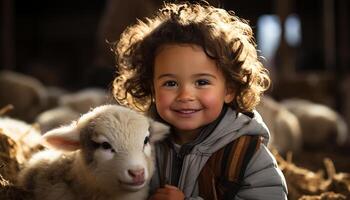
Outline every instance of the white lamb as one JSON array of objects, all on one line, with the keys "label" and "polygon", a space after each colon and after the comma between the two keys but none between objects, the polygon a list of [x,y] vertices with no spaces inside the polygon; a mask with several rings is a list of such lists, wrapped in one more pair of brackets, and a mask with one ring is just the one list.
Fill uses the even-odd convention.
[{"label": "white lamb", "polygon": [[297,117],[281,104],[273,99],[274,98],[265,95],[261,102],[257,107],[258,112],[261,114],[265,122],[269,129],[271,135],[271,139],[268,147],[272,147],[278,150],[279,153],[284,154],[289,151],[298,152],[301,150],[302,144],[302,137],[300,124]]},{"label": "white lamb", "polygon": [[307,100],[294,98],[295,99],[289,99],[282,101],[282,104],[291,112],[296,115],[300,123],[302,132],[303,141],[305,146],[312,147],[323,147],[328,144],[328,145],[334,143],[339,146],[347,145],[350,138],[347,125],[342,116],[334,110],[328,106],[312,102]]},{"label": "white lamb", "polygon": [[[86,200],[91,199],[95,200],[130,199],[146,199],[148,192],[148,184],[154,170],[154,165],[153,144],[164,137],[169,130],[167,126],[158,122],[151,120],[143,115],[129,109],[116,105],[105,105],[96,108],[80,117],[77,121],[65,126],[50,131],[43,135],[43,140],[45,145],[53,149],[44,151],[37,154],[29,161],[27,166],[21,171],[18,183],[26,189],[32,191],[37,199],[53,200],[54,199],[77,200]],[[66,152],[56,151],[62,150]]]}]

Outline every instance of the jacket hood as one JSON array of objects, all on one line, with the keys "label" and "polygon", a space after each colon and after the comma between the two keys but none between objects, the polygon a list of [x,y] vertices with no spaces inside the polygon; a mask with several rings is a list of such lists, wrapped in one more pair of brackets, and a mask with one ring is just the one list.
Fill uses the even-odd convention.
[{"label": "jacket hood", "polygon": [[255,110],[251,113],[251,116],[238,112],[230,108],[228,108],[220,122],[208,137],[207,137],[199,144],[195,146],[192,152],[197,151],[205,154],[208,153],[210,154],[218,150],[227,144],[239,137],[243,135],[259,135],[263,137],[263,144],[267,145],[270,136],[269,131],[267,127],[263,121],[259,113]]},{"label": "jacket hood", "polygon": [[[195,191],[198,176],[207,161],[212,154],[240,136],[245,135],[259,135],[263,137],[263,143],[267,145],[269,138],[269,132],[260,115],[257,111],[247,114],[240,113],[228,107],[225,107],[219,117],[213,122],[204,127],[201,131],[200,135],[193,141],[182,146],[178,155],[183,158],[182,166],[177,186],[183,191],[186,196],[191,196],[196,193]],[[174,153],[171,153],[167,160],[167,166],[177,166],[173,164]],[[158,153],[157,157],[159,160],[164,159],[163,155],[164,151],[158,146]],[[165,172],[168,176],[166,177],[172,177],[172,167],[168,167]],[[166,143],[172,145],[171,141],[167,140]]]}]

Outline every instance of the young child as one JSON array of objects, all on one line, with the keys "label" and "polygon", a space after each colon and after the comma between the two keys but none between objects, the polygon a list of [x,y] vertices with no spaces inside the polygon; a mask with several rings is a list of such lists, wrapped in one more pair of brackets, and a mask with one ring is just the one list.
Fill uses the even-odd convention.
[{"label": "young child", "polygon": [[[199,199],[208,198],[200,189],[201,184],[206,184],[199,180],[201,171],[213,154],[244,135],[258,135],[263,138],[263,142],[254,153],[247,166],[241,183],[231,199],[263,199],[274,200],[287,199],[287,190],[285,180],[272,155],[266,147],[269,139],[269,133],[259,114],[254,109],[259,102],[261,94],[268,89],[270,82],[267,71],[258,59],[251,27],[247,23],[230,12],[209,5],[185,3],[175,4],[167,3],[155,16],[138,22],[124,31],[119,42],[114,47],[117,63],[117,76],[113,84],[114,96],[119,103],[147,113],[172,127],[170,137],[157,145],[156,172],[151,183],[150,199],[154,200],[163,199]],[[209,191],[214,199],[220,198],[216,179],[208,183],[213,190]]]}]

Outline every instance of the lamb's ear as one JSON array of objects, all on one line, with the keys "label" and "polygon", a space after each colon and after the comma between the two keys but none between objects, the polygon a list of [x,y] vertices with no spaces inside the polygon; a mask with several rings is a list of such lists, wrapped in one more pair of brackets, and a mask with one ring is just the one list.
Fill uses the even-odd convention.
[{"label": "lamb's ear", "polygon": [[166,125],[162,123],[152,120],[150,120],[150,127],[149,129],[151,137],[150,138],[151,142],[155,142],[160,140],[164,138],[168,134],[170,129],[169,126]]},{"label": "lamb's ear", "polygon": [[73,124],[57,128],[50,131],[49,131],[42,136],[42,141],[43,145],[49,148],[55,149],[63,151],[72,151],[76,150],[80,148],[80,138],[79,140],[80,135],[78,130],[75,124],[71,123]]}]

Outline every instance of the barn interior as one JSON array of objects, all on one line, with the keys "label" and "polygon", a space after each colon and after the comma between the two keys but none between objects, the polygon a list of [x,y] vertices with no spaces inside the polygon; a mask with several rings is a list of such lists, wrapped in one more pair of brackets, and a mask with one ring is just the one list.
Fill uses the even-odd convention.
[{"label": "barn interior", "polygon": [[[289,189],[289,199],[350,199],[350,47],[350,2],[346,0],[266,0],[262,1],[244,0],[209,0],[209,4],[233,11],[240,17],[248,20],[253,29],[262,62],[270,72],[272,84],[261,104],[257,109],[266,117],[266,122],[275,138],[274,143],[276,157],[286,178]],[[122,31],[139,18],[149,16],[162,5],[162,0],[140,0],[42,1],[25,1],[3,0],[1,8],[0,89],[0,118],[11,117],[21,120],[29,124],[35,124],[40,114],[63,104],[75,109],[70,118],[65,118],[65,123],[85,112],[91,107],[111,100],[87,100],[83,103],[71,102],[70,97],[82,92],[106,95],[110,94],[112,80],[116,76],[114,56],[109,43],[117,41]],[[13,77],[21,81],[22,75],[35,80],[43,90],[51,90],[46,95],[45,106],[40,98],[29,97],[32,93],[28,93],[4,83],[13,73],[20,74]],[[283,109],[296,116],[301,130],[296,136],[286,130],[276,128],[276,123],[282,123],[274,121]],[[6,178],[4,169],[8,163],[0,163],[0,174]],[[283,115],[280,117],[289,124],[289,119]],[[53,128],[42,125],[41,130]]]}]

